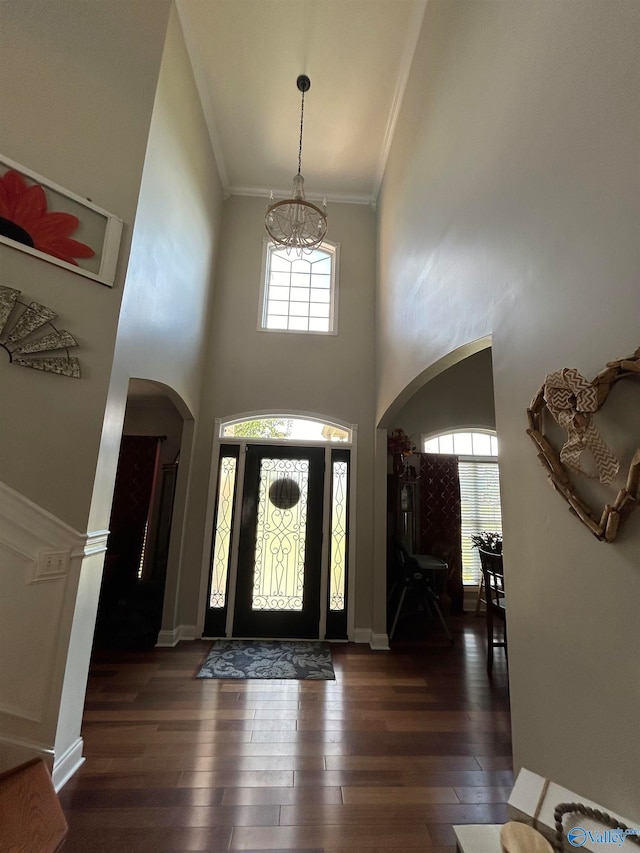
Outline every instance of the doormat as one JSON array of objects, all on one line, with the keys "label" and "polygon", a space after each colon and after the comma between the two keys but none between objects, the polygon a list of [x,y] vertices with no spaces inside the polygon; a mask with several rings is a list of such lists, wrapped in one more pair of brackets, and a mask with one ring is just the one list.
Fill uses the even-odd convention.
[{"label": "doormat", "polygon": [[196,677],[201,678],[232,679],[257,679],[336,680],[328,644],[316,642],[217,640]]}]

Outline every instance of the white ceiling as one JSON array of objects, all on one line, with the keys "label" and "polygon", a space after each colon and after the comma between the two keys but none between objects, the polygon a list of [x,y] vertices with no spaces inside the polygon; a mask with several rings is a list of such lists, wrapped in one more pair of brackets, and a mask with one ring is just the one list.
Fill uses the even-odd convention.
[{"label": "white ceiling", "polygon": [[427,0],[177,0],[178,10],[225,192],[260,196],[272,190],[279,196],[291,194],[291,179],[297,171],[301,95],[296,86],[297,76],[307,74],[312,82],[305,99],[302,170],[307,197],[367,203],[376,199]]}]

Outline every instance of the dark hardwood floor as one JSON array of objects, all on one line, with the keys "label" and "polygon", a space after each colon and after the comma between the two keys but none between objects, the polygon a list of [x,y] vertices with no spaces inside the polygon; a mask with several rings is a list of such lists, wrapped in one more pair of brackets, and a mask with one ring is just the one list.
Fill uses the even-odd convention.
[{"label": "dark hardwood floor", "polygon": [[181,853],[185,851],[306,851],[378,853],[454,853],[453,823],[496,823],[506,821],[506,800],[513,784],[506,666],[502,652],[496,655],[492,681],[487,678],[484,620],[470,614],[450,620],[456,644],[451,648],[434,625],[433,634],[419,641],[402,639],[400,631],[390,652],[371,652],[367,646],[332,644],[336,681],[194,680],[194,675],[210,647],[210,642],[181,643],[177,648],[134,652],[101,652],[94,654],[84,718],[85,764],[59,794],[70,827],[64,853]]}]

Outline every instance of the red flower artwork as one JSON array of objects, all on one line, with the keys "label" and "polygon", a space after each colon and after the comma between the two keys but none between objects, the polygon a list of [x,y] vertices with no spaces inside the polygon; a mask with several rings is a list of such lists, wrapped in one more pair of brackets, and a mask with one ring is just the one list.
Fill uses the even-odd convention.
[{"label": "red flower artwork", "polygon": [[78,218],[68,213],[47,211],[47,202],[43,188],[39,184],[28,185],[22,175],[13,169],[0,176],[0,235],[77,266],[76,258],[88,258],[94,256],[94,251],[85,244],[69,238],[79,225]]}]

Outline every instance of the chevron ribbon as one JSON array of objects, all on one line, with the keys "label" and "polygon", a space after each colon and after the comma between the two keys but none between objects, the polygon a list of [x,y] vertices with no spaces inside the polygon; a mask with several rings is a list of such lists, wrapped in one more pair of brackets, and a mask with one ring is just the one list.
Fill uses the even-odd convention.
[{"label": "chevron ribbon", "polygon": [[584,451],[589,450],[596,464],[597,478],[601,483],[611,484],[616,480],[620,464],[592,422],[593,413],[598,411],[597,388],[573,368],[566,368],[548,374],[545,381],[544,398],[550,412],[559,425],[567,430],[567,440],[560,452],[560,459],[562,463],[591,477],[581,464],[581,458]]}]

